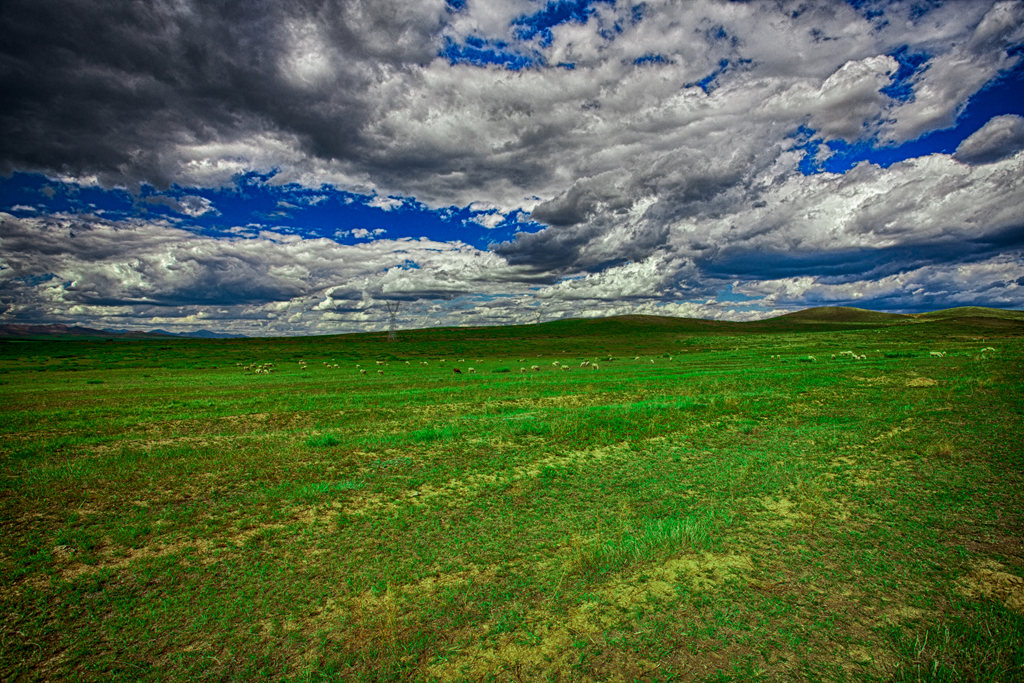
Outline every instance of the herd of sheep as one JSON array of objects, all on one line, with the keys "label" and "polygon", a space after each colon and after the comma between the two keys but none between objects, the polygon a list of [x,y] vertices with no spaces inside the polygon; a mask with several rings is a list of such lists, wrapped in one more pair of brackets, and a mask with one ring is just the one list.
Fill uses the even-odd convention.
[{"label": "herd of sheep", "polygon": [[[259,374],[270,374],[277,368],[274,362],[258,363],[254,362],[246,364],[239,362],[235,366],[242,368],[246,373]],[[857,361],[868,360],[867,354],[846,350],[830,356],[832,362],[845,358]],[[596,359],[579,361],[578,368],[593,371],[601,370]],[[541,372],[542,366],[535,364],[519,367],[519,374]],[[390,365],[390,361],[376,360],[376,375],[383,375]],[[554,369],[564,371],[570,370],[571,366],[555,359],[551,364]],[[332,359],[320,361],[326,369],[339,369],[339,364]],[[981,349],[978,358],[984,361],[986,354],[997,352],[994,347],[989,346]],[[930,358],[945,358],[946,351],[933,350],[928,353]],[[815,355],[807,355],[797,359],[803,362],[817,362]],[[637,356],[632,359],[638,362],[645,360],[654,365],[656,359]],[[308,370],[307,360],[299,359],[297,363],[300,370]],[[361,363],[355,363],[355,367],[359,374],[366,375],[368,369],[363,368]],[[461,367],[452,367],[452,375],[464,375]],[[786,360],[782,354],[771,354],[770,360]],[[473,374],[477,372],[475,367],[469,366],[465,368],[465,374]],[[451,361],[455,364],[462,364],[466,362],[464,358]],[[439,359],[436,364],[444,367],[447,359]],[[422,366],[430,366],[430,361],[422,360],[418,362]],[[667,353],[664,357],[670,362],[674,358]],[[412,365],[409,360],[394,362]],[[612,356],[608,356],[605,360],[610,361],[617,360]],[[481,360],[476,360],[477,365],[484,362]],[[520,358],[518,362],[522,363],[526,359]],[[509,372],[512,370],[504,369],[501,372]]]}]

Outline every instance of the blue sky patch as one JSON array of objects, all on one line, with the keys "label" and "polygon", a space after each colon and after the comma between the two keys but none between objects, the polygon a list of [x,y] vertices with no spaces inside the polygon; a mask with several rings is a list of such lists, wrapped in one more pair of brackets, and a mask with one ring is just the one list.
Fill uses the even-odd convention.
[{"label": "blue sky patch", "polygon": [[539,36],[541,46],[545,47],[551,44],[553,37],[550,29],[555,26],[566,23],[585,23],[595,13],[594,6],[601,3],[614,4],[614,0],[555,0],[549,3],[541,10],[533,14],[520,17],[512,22],[517,37],[523,40],[531,40]]},{"label": "blue sky patch", "polygon": [[928,54],[922,52],[912,53],[906,44],[888,55],[896,59],[899,64],[897,72],[893,75],[891,84],[881,89],[881,92],[896,100],[905,102],[913,100],[913,79],[927,68],[927,64],[930,58]]},{"label": "blue sky patch", "polygon": [[[58,213],[97,217],[110,221],[141,220],[165,220],[180,228],[210,236],[256,235],[259,231],[283,232],[309,238],[328,238],[347,245],[374,239],[424,238],[444,242],[460,241],[482,250],[514,238],[518,232],[535,232],[545,227],[529,219],[525,211],[513,211],[495,223],[497,211],[452,207],[434,210],[408,197],[398,201],[346,192],[327,185],[314,189],[292,184],[274,185],[269,175],[253,173],[240,175],[232,186],[221,188],[172,187],[162,191],[144,184],[136,194],[120,188],[107,189],[51,180],[39,174],[17,173],[8,178],[0,178],[0,209],[20,217]],[[495,224],[491,229],[477,220]]]},{"label": "blue sky patch", "polygon": [[516,71],[528,68],[542,63],[541,58],[537,55],[524,54],[513,49],[505,41],[489,40],[473,36],[466,38],[465,43],[459,44],[450,39],[446,40],[445,46],[440,54],[448,59],[451,65],[468,64],[477,66],[498,65],[510,70]]},{"label": "blue sky patch", "polygon": [[657,64],[662,64],[669,63],[669,60],[660,54],[649,54],[637,58],[632,62],[636,65]]}]

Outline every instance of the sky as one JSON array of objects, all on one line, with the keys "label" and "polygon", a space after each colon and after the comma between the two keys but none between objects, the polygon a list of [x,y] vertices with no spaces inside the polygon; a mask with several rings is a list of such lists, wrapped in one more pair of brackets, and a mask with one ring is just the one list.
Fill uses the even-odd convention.
[{"label": "sky", "polygon": [[105,4],[89,0],[4,0],[0,16],[0,323],[66,323],[106,329],[192,331],[201,329],[248,335],[327,334],[388,329],[387,303],[398,303],[398,328],[532,323],[563,318],[642,314],[748,321],[823,304],[910,313],[966,305],[1024,309],[1024,0],[786,0],[731,2],[720,0],[315,0],[273,1],[153,0]]}]

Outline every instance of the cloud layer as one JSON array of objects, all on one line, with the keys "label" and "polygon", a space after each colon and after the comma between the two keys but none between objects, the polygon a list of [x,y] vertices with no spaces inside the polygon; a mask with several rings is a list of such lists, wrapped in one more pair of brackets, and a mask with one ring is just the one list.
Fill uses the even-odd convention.
[{"label": "cloud layer", "polygon": [[[677,1],[484,1],[246,3],[233,8],[190,0],[105,7],[86,0],[16,0],[5,4],[0,82],[7,103],[0,111],[0,170],[44,173],[71,186],[180,188],[154,201],[179,214],[180,222],[105,218],[97,211],[27,213],[10,203],[1,221],[0,319],[175,320],[186,326],[204,316],[240,331],[296,332],[379,325],[380,298],[404,299],[408,324],[531,320],[536,318],[637,311],[748,318],[817,302],[866,302],[897,311],[972,301],[1022,308],[1024,297],[1012,270],[1021,270],[1024,119],[1011,113],[981,121],[959,144],[886,164],[872,163],[869,152],[955,126],[978,91],[1019,67],[1024,31],[1023,2],[878,3]],[[387,226],[321,229],[305,234],[242,232],[201,189],[228,186],[248,172],[266,173],[269,186],[293,183],[318,191],[360,193],[368,205],[396,216],[412,205],[443,211],[474,208],[465,229],[488,232],[513,216],[528,216],[537,227],[482,249],[459,239],[388,239]],[[842,145],[864,147],[867,160],[842,173],[804,174],[808,154],[822,160]],[[188,226],[201,218],[239,236],[224,238]]]}]

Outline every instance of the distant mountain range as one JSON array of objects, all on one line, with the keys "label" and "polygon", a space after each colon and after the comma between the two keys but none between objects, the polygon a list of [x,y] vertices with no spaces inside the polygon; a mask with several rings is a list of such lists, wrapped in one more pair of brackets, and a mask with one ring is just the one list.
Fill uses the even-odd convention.
[{"label": "distant mountain range", "polygon": [[109,329],[99,329],[61,324],[2,324],[0,328],[0,338],[14,339],[21,338],[108,338],[131,339],[170,338],[202,338],[206,339],[223,338],[241,338],[245,335],[222,333],[205,330],[199,330],[192,332],[175,333],[159,329],[140,331]]}]

